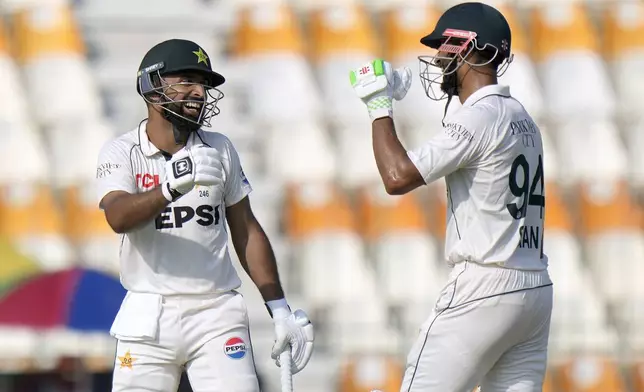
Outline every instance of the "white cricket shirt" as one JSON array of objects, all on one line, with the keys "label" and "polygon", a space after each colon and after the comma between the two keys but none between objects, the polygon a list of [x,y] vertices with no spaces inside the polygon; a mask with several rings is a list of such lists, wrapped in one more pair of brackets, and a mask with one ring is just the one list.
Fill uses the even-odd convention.
[{"label": "white cricket shirt", "polygon": [[410,158],[428,184],[444,176],[447,189],[447,224],[445,246],[446,259],[450,265],[462,261],[470,261],[485,264],[496,264],[508,268],[527,270],[545,270],[549,261],[542,251],[545,207],[542,140],[540,130],[521,104],[511,96],[508,86],[492,85],[483,88],[471,95],[460,108],[446,118],[443,132],[418,149],[407,152]]},{"label": "white cricket shirt", "polygon": [[[165,295],[182,294],[203,294],[229,291],[240,286],[241,282],[230,260],[226,222],[226,208],[237,203],[250,193],[252,189],[243,172],[238,154],[229,139],[222,134],[200,130],[191,134],[186,148],[199,144],[205,144],[221,152],[225,178],[223,187],[211,187],[198,186],[175,202],[170,203],[160,215],[140,228],[122,235],[120,254],[120,276],[123,286],[130,291]],[[124,191],[134,194],[152,190],[164,181],[166,158],[162,152],[151,143],[147,136],[146,123],[142,123],[139,127],[107,143],[102,149],[98,160],[97,175],[98,202],[111,191]]]}]

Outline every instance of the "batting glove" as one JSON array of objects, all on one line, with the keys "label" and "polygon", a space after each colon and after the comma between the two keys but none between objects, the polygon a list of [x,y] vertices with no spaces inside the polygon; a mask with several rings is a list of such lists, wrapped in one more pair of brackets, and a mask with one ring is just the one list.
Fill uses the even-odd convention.
[{"label": "batting glove", "polygon": [[359,98],[366,104],[372,121],[379,118],[393,116],[393,100],[402,100],[406,95],[411,85],[412,73],[408,67],[396,69],[392,68],[391,64],[383,60],[377,59],[357,69],[350,72],[350,81]]},{"label": "batting glove", "polygon": [[165,198],[169,201],[175,201],[193,189],[195,185],[214,186],[223,185],[224,177],[224,172],[219,152],[215,149],[204,145],[199,145],[189,149],[185,148],[174,154],[170,160],[166,162],[166,179],[162,185],[162,191]]},{"label": "batting glove", "polygon": [[308,317],[305,312],[299,309],[292,313],[288,307],[282,307],[272,311],[272,315],[275,327],[275,332],[276,340],[272,350],[271,358],[275,360],[276,365],[280,368],[280,354],[290,349],[292,358],[291,367],[291,373],[295,374],[299,372],[306,366],[309,361],[313,351],[314,333],[313,327]]}]

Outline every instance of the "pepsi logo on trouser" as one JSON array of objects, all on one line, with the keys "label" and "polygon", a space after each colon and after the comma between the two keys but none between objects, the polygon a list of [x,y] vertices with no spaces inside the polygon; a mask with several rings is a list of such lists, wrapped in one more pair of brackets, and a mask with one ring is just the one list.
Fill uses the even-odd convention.
[{"label": "pepsi logo on trouser", "polygon": [[227,340],[224,345],[224,352],[229,358],[236,359],[242,359],[246,354],[247,349],[245,343],[240,337],[234,337]]}]

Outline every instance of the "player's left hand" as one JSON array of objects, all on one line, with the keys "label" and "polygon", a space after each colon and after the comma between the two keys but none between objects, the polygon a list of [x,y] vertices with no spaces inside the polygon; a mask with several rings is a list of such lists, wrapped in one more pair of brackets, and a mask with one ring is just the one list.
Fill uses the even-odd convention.
[{"label": "player's left hand", "polygon": [[377,59],[366,64],[350,72],[350,80],[351,84],[359,98],[366,104],[372,121],[378,118],[387,117],[392,117],[393,113],[393,100],[402,100],[406,95],[411,85],[412,75],[411,69],[407,67],[394,69],[390,63],[383,60]]},{"label": "player's left hand", "polygon": [[276,365],[280,367],[280,354],[290,348],[292,359],[291,373],[295,374],[302,370],[307,364],[312,354],[314,338],[314,333],[313,326],[305,312],[299,309],[288,315],[279,316],[275,314],[273,319],[275,326],[276,339],[271,356],[275,361]]}]

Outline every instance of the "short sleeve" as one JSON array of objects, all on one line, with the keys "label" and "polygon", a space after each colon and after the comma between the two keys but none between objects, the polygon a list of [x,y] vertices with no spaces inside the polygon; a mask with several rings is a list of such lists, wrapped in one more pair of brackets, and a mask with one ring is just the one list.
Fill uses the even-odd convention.
[{"label": "short sleeve", "polygon": [[226,140],[225,146],[229,157],[229,166],[223,169],[227,169],[226,178],[224,198],[226,207],[229,207],[237,203],[252,192],[252,187],[245,174],[242,167],[238,153],[230,140]]},{"label": "short sleeve", "polygon": [[475,129],[475,125],[472,121],[468,121],[473,115],[461,116],[450,119],[445,124],[441,133],[437,135],[424,145],[414,150],[408,152],[408,156],[422,176],[427,185],[460,169],[470,165],[480,156],[482,131]]},{"label": "short sleeve", "polygon": [[96,185],[97,199],[99,206],[103,198],[109,193],[115,191],[124,191],[130,193],[135,193],[136,191],[134,178],[132,172],[130,157],[130,152],[127,146],[115,141],[112,141],[104,146],[99,153],[96,175]]}]

